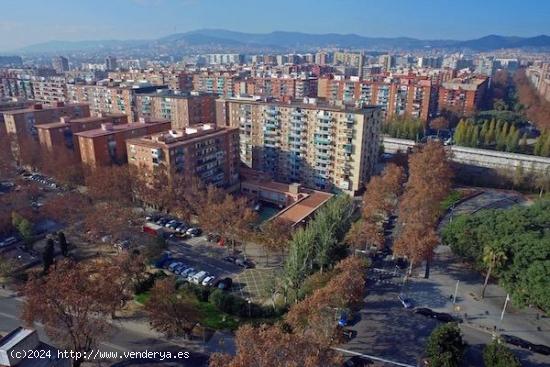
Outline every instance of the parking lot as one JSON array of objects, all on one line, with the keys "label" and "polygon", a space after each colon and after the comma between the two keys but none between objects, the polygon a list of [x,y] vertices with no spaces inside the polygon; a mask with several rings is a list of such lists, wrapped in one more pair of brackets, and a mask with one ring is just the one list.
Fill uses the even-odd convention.
[{"label": "parking lot", "polygon": [[[218,280],[229,276],[233,281],[233,285],[231,291],[236,295],[254,302],[261,303],[266,299],[265,294],[265,289],[275,273],[275,269],[269,268],[268,269],[262,268],[257,264],[251,262],[252,268],[246,268],[226,260],[231,250],[227,247],[221,246],[215,241],[208,241],[207,234],[204,233],[199,236],[181,238],[181,236],[168,236],[170,262],[181,262],[188,267],[192,267],[197,271],[205,271],[210,275],[214,275]],[[174,229],[165,227],[168,222],[165,222],[162,232],[170,234],[175,234]],[[251,261],[241,254],[231,254],[241,261]]]}]

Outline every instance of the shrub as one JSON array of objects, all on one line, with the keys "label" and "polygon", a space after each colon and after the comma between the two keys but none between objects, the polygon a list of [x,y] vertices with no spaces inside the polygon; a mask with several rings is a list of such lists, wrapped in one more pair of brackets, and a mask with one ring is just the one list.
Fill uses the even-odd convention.
[{"label": "shrub", "polygon": [[426,354],[430,361],[430,367],[456,367],[460,366],[466,346],[462,339],[461,332],[457,324],[452,323],[439,326],[431,333],[426,346]]},{"label": "shrub", "polygon": [[502,344],[501,344],[499,340],[495,340],[490,344],[486,345],[483,351],[483,358],[485,367],[521,367],[521,364],[518,358],[513,354],[511,350]]}]

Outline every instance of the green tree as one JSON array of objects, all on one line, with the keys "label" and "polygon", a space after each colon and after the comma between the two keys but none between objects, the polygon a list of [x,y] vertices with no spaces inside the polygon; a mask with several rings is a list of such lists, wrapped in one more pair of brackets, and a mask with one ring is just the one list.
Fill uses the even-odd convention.
[{"label": "green tree", "polygon": [[484,298],[487,285],[490,278],[492,272],[502,266],[507,259],[506,254],[502,248],[498,248],[495,246],[488,245],[484,247],[482,260],[486,267],[486,271],[487,271],[483,287],[481,293],[481,298]]},{"label": "green tree", "polygon": [[466,346],[465,342],[462,339],[461,331],[456,323],[449,323],[437,327],[431,334],[428,339],[426,347],[426,355],[430,362],[430,367],[460,367]]},{"label": "green tree", "polygon": [[21,236],[27,247],[31,248],[34,236],[33,224],[28,220],[17,213],[13,211],[12,216],[12,225],[16,228],[18,232]]},{"label": "green tree", "polygon": [[521,364],[518,358],[514,355],[512,351],[500,342],[500,340],[496,339],[490,344],[486,345],[483,351],[483,358],[485,367],[521,367]]}]

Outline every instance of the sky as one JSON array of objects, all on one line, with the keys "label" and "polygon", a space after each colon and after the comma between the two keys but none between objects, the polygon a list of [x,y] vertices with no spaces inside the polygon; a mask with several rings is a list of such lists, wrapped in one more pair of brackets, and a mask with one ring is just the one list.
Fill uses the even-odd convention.
[{"label": "sky", "polygon": [[264,33],[277,30],[313,33],[354,33],[366,36],[395,37],[402,36],[426,39],[470,39],[492,34],[526,36],[550,34],[550,0],[544,0],[0,0],[0,51],[7,51],[33,44],[54,40],[72,41],[114,39],[152,39],[170,34],[206,28],[216,28],[255,33]]}]

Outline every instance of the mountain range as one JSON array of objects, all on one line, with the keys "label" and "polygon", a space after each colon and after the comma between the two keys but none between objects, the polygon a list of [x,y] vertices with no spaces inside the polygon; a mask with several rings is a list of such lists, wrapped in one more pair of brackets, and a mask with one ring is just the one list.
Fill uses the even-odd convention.
[{"label": "mountain range", "polygon": [[550,48],[550,36],[542,35],[531,37],[512,37],[496,35],[489,35],[481,38],[469,40],[426,40],[404,37],[389,38],[379,37],[368,37],[355,34],[313,34],[298,32],[276,31],[269,33],[248,33],[217,29],[203,29],[183,33],[179,33],[151,40],[115,40],[81,41],[70,42],[66,41],[53,41],[31,45],[15,51],[22,53],[44,53],[78,51],[134,51],[146,49],[150,49],[156,52],[169,52],[180,53],[191,50],[198,50],[216,52],[239,52],[255,50],[290,51],[304,51],[322,48],[333,48],[360,49],[378,51],[398,50],[441,49],[488,51],[503,49],[520,48],[545,49]]}]

